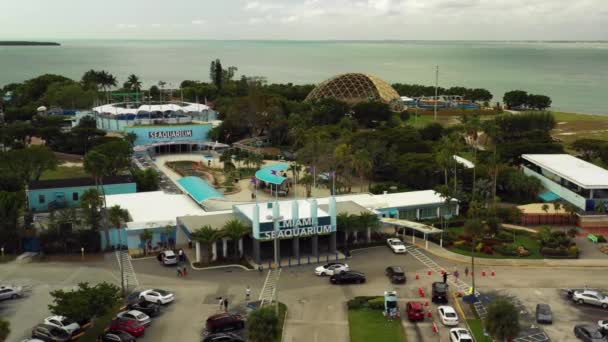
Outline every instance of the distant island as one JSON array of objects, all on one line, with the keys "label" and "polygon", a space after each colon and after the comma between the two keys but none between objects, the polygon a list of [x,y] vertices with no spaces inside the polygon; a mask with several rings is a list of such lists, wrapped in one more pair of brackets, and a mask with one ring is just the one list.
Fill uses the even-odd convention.
[{"label": "distant island", "polygon": [[22,41],[0,41],[0,46],[59,46],[62,44],[55,42],[42,42]]}]

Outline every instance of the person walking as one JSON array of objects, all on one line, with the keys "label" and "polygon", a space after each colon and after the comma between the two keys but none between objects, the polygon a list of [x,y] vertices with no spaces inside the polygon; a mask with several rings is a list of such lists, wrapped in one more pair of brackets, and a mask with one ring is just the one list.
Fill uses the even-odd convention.
[{"label": "person walking", "polygon": [[183,249],[180,248],[178,252],[179,261],[182,262],[186,261],[185,260]]},{"label": "person walking", "polygon": [[248,284],[245,291],[246,298],[246,302],[248,303],[250,299],[251,291],[250,287]]},{"label": "person walking", "polygon": [[447,281],[448,273],[444,271],[443,274],[443,283],[447,283]]},{"label": "person walking", "polygon": [[225,298],[223,304],[224,304],[224,308],[225,312],[228,312],[229,301],[228,298]]},{"label": "person walking", "polygon": [[219,310],[222,310],[224,305],[224,301],[223,297],[219,296],[221,297],[218,297],[219,303]]},{"label": "person walking", "polygon": [[465,267],[465,275],[467,278],[469,274],[469,270],[468,267],[469,266]]},{"label": "person walking", "polygon": [[458,270],[455,270],[453,274],[457,281],[459,278],[459,274]]},{"label": "person walking", "polygon": [[181,268],[178,266],[176,268],[177,272],[177,276],[180,277],[182,277],[183,276]]}]

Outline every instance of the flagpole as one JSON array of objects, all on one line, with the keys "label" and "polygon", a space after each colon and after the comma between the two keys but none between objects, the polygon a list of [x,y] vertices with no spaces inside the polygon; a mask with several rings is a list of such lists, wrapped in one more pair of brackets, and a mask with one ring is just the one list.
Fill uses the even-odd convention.
[{"label": "flagpole", "polygon": [[333,171],[332,172],[332,176],[333,174],[332,181],[332,196],[335,196],[335,182],[336,174],[335,170]]}]

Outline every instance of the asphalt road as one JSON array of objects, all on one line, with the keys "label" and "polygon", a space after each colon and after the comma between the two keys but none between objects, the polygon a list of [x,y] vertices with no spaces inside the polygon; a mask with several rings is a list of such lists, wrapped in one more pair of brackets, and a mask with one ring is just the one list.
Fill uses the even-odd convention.
[{"label": "asphalt road", "polygon": [[[419,300],[418,287],[424,287],[428,295],[431,282],[442,280],[438,273],[428,277],[425,267],[410,255],[394,255],[385,247],[356,251],[348,262],[352,269],[366,273],[368,281],[364,284],[339,286],[331,285],[326,277],[318,277],[313,274],[314,265],[284,268],[279,283],[279,300],[286,303],[289,309],[284,338],[285,342],[306,342],[317,341],[348,342],[349,338],[346,301],[358,295],[382,295],[385,290],[396,290],[404,305],[406,300]],[[163,288],[176,292],[176,302],[163,308],[163,313],[152,324],[141,341],[147,342],[164,341],[199,341],[206,317],[219,311],[217,296],[228,297],[233,306],[244,303],[246,285],[251,286],[253,299],[257,299],[266,275],[256,271],[248,272],[237,268],[203,271],[191,271],[187,278],[177,278],[174,268],[159,266],[154,258],[132,261],[141,288]],[[565,268],[559,269],[499,267],[494,269],[496,276],[477,277],[477,285],[480,291],[497,291],[516,296],[532,313],[537,302],[550,303],[554,310],[555,324],[544,328],[553,341],[573,341],[572,329],[575,324],[583,322],[595,322],[608,316],[602,309],[575,305],[564,299],[559,290],[566,287],[602,287],[608,282],[608,275],[604,269]],[[93,263],[34,263],[22,265],[0,264],[0,283],[31,284],[32,291],[28,298],[0,303],[0,316],[10,319],[12,331],[8,341],[18,341],[49,314],[47,306],[50,301],[49,291],[61,288],[68,289],[83,281],[94,283],[104,281],[118,283],[118,274],[114,257],[109,257],[104,261]],[[409,341],[437,341],[437,336],[433,334],[431,321],[427,319],[422,323],[413,324],[404,319],[404,325]],[[406,285],[392,285],[384,275],[384,269],[390,265],[398,265],[405,268],[408,280]],[[464,267],[444,260],[435,260],[450,272],[457,266],[462,275]],[[448,328],[440,326],[441,341],[447,341]],[[437,319],[436,308],[431,304],[433,319]],[[414,280],[417,272],[422,279]]]}]

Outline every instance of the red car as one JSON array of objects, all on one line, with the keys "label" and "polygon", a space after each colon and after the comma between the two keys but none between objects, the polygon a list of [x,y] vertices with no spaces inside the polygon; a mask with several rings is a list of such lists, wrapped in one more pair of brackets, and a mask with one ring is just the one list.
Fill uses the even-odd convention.
[{"label": "red car", "polygon": [[419,302],[415,302],[411,301],[412,302],[407,302],[406,306],[406,310],[408,318],[411,321],[420,321],[424,320],[424,315],[423,304]]},{"label": "red car", "polygon": [[122,319],[117,318],[112,321],[109,330],[113,330],[122,331],[127,333],[133,336],[138,337],[144,335],[145,327],[137,322],[136,320],[132,320]]}]

